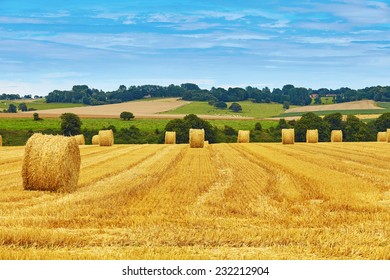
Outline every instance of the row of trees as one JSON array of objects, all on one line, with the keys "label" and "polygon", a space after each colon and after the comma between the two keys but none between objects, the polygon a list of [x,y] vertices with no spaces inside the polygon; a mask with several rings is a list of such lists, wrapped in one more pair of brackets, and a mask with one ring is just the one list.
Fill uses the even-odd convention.
[{"label": "row of trees", "polygon": [[267,87],[261,89],[249,86],[245,88],[238,87],[225,89],[223,88],[200,89],[198,85],[189,83],[179,85],[171,85],[167,87],[154,85],[133,86],[127,87],[122,85],[115,91],[111,91],[105,92],[101,90],[91,89],[86,85],[79,85],[73,86],[72,90],[66,91],[55,90],[49,93],[45,100],[49,103],[53,102],[82,103],[89,105],[97,105],[117,103],[140,99],[147,97],[176,97],[191,101],[228,102],[234,102],[246,100],[251,100],[258,103],[275,103],[297,105],[307,105],[311,103],[313,94],[317,95],[317,101],[320,97],[329,96],[337,103],[369,99],[377,101],[390,101],[390,86],[381,87],[383,86],[368,87],[363,89],[355,90],[345,87],[335,90],[323,88],[316,90],[303,87],[296,87],[293,85],[285,85],[280,89],[275,87],[272,91]]}]

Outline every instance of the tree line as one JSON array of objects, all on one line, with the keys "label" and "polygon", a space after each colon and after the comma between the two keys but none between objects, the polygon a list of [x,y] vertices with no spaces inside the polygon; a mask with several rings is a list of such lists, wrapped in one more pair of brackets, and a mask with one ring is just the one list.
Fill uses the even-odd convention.
[{"label": "tree line", "polygon": [[267,86],[261,89],[249,86],[245,88],[236,87],[225,89],[220,87],[208,89],[201,89],[198,85],[191,83],[184,83],[186,84],[164,86],[152,85],[132,86],[128,87],[121,85],[117,90],[104,92],[105,91],[90,88],[86,85],[76,85],[70,90],[54,90],[47,95],[46,100],[49,103],[55,102],[72,103],[81,103],[89,105],[98,105],[118,103],[141,99],[147,97],[161,98],[162,97],[175,97],[190,101],[227,102],[234,102],[248,100],[258,103],[273,103],[288,104],[302,106],[311,104],[313,96],[317,98],[324,97],[331,97],[335,103],[355,101],[367,99],[386,102],[390,102],[390,86],[374,86],[356,90],[344,87],[335,90],[323,88],[315,90],[303,87],[296,87],[290,84],[286,85],[281,88],[275,88],[271,91]]}]

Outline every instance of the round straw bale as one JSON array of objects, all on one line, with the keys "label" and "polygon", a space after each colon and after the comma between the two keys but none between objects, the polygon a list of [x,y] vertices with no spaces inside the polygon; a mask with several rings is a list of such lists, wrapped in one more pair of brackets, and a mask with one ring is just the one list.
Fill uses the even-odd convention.
[{"label": "round straw bale", "polygon": [[306,142],[309,143],[318,143],[318,130],[316,129],[314,130],[307,130],[306,135]]},{"label": "round straw bale", "polygon": [[250,131],[248,130],[240,130],[238,131],[238,135],[237,142],[240,143],[249,143],[250,141]]},{"label": "round straw bale", "polygon": [[62,136],[44,135],[37,133],[28,139],[25,149],[22,170],[23,186],[25,190],[40,190],[45,191],[68,192],[72,191],[76,189],[80,170],[80,152],[79,147],[75,138]]},{"label": "round straw bale", "polygon": [[165,136],[165,144],[176,144],[176,132],[174,131],[166,131]]},{"label": "round straw bale", "polygon": [[112,146],[114,143],[114,135],[112,130],[100,130],[99,133],[99,142],[100,146]]},{"label": "round straw bale", "polygon": [[99,135],[94,135],[92,138],[92,144],[95,145],[99,145],[100,144],[99,137],[100,139]]},{"label": "round straw bale", "polygon": [[343,142],[343,134],[342,130],[332,130],[331,133],[331,142]]},{"label": "round straw bale", "polygon": [[2,146],[2,135],[0,135],[0,146]]},{"label": "round straw bale", "polygon": [[85,145],[85,139],[83,134],[79,134],[81,135],[75,135],[74,138],[75,138],[77,143],[79,144],[77,145]]},{"label": "round straw bale", "polygon": [[380,142],[386,142],[387,133],[385,132],[378,132],[377,135],[377,141]]},{"label": "round straw bale", "polygon": [[203,148],[204,146],[204,129],[190,129],[189,134],[189,136],[190,148]]},{"label": "round straw bale", "polygon": [[282,143],[285,144],[294,144],[295,140],[294,131],[294,129],[282,129]]}]

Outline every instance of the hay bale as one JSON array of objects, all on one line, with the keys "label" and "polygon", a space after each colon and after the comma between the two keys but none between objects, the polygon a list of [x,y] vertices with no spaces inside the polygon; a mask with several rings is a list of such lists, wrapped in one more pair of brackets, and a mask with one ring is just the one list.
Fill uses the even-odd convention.
[{"label": "hay bale", "polygon": [[387,132],[378,132],[377,137],[377,141],[380,142],[387,142]]},{"label": "hay bale", "polygon": [[2,139],[2,135],[0,135],[0,146],[4,145],[3,144],[2,141],[3,143]]},{"label": "hay bale", "polygon": [[332,130],[331,133],[331,142],[343,142],[343,134],[342,130]]},{"label": "hay bale", "polygon": [[190,129],[189,134],[189,136],[190,148],[203,148],[204,146],[204,129]]},{"label": "hay bale", "polygon": [[99,145],[102,146],[112,146],[114,143],[114,135],[112,130],[100,130],[99,133]]},{"label": "hay bale", "polygon": [[331,133],[331,142],[343,142],[343,131],[341,130],[332,130]]},{"label": "hay bale", "polygon": [[99,145],[100,143],[100,139],[99,135],[94,135],[92,138],[92,144],[95,145]]},{"label": "hay bale", "polygon": [[294,129],[282,129],[282,143],[285,144],[294,144],[295,140],[295,133]]},{"label": "hay bale", "polygon": [[250,131],[248,130],[240,130],[238,131],[238,135],[237,142],[240,143],[249,143],[250,141]]},{"label": "hay bale", "polygon": [[25,149],[22,170],[23,186],[25,190],[40,190],[45,191],[68,192],[72,191],[76,189],[80,170],[80,152],[79,147],[75,138],[62,136],[44,135],[37,133],[28,139]]},{"label": "hay bale", "polygon": [[390,140],[390,129],[387,129],[386,134],[386,142],[388,142],[389,144]]},{"label": "hay bale", "polygon": [[306,135],[306,143],[318,143],[318,130],[316,129],[312,130],[307,130]]},{"label": "hay bale", "polygon": [[74,138],[75,138],[77,143],[79,144],[77,145],[85,145],[85,139],[83,134],[79,134],[81,135],[75,135]]},{"label": "hay bale", "polygon": [[165,144],[176,144],[176,132],[174,131],[166,131],[165,136]]}]

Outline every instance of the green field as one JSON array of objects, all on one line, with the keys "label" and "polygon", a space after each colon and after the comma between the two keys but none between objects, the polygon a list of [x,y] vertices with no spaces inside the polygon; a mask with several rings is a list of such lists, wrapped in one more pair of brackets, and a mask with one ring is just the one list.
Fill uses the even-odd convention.
[{"label": "green field", "polygon": [[311,105],[321,105],[334,104],[333,99],[333,97],[321,97],[321,104],[317,104],[313,103],[315,102],[315,99],[312,99]]},{"label": "green field", "polygon": [[[128,128],[133,125],[143,131],[150,132],[157,130],[165,130],[164,129],[169,120],[165,119],[137,119],[129,121],[125,121],[118,119],[82,119],[82,129],[97,130],[113,125],[118,131],[122,128]],[[31,119],[21,118],[0,118],[0,130],[26,130],[39,131],[48,129],[59,130],[61,122],[59,118],[48,118],[41,121],[35,121]],[[208,121],[214,126],[222,129],[226,124],[237,130],[240,129],[253,129],[256,122],[260,122],[264,129],[277,125],[277,122],[273,121],[243,120],[212,120]]]},{"label": "green field", "polygon": [[14,104],[17,108],[20,103],[26,103],[27,107],[29,108],[33,108],[37,110],[53,109],[60,108],[61,108],[82,107],[86,105],[82,104],[72,103],[46,103],[44,99],[40,99],[29,102],[24,102],[26,101],[24,100],[11,100],[13,101],[7,100],[1,100],[0,103],[0,110],[4,109],[8,109],[9,105]]},{"label": "green field", "polygon": [[[227,109],[218,109],[210,105],[206,102],[201,102],[195,101],[191,103],[170,111],[165,112],[162,114],[186,114],[209,115],[238,116],[259,118],[263,118],[276,116],[284,112],[283,106],[282,104],[254,103],[250,101],[242,101],[238,102],[242,107],[243,111],[238,113],[232,111]],[[227,102],[229,108],[232,102]]]}]

